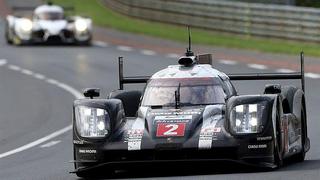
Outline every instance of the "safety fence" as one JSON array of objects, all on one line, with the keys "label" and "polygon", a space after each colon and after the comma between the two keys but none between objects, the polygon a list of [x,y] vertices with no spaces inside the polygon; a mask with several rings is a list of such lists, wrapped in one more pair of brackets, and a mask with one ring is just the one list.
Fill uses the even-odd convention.
[{"label": "safety fence", "polygon": [[126,15],[147,20],[184,25],[188,25],[201,28],[219,31],[256,36],[308,41],[320,42],[320,9],[312,8],[304,8],[291,6],[236,2],[213,0],[104,0],[105,4],[112,9]]}]

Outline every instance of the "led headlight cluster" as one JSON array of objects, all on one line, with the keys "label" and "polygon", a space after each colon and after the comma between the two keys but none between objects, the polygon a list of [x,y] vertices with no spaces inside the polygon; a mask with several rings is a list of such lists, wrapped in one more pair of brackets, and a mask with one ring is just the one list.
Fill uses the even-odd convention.
[{"label": "led headlight cluster", "polygon": [[76,125],[77,131],[81,137],[103,137],[109,133],[110,129],[110,119],[108,114],[106,110],[98,108],[94,108],[85,106],[77,106],[76,108],[75,106]]},{"label": "led headlight cluster", "polygon": [[30,32],[32,30],[33,24],[31,20],[27,19],[22,19],[21,22],[21,30],[25,32]]},{"label": "led headlight cluster", "polygon": [[86,31],[88,29],[88,25],[86,21],[82,19],[79,19],[75,21],[75,29],[80,32]]},{"label": "led headlight cluster", "polygon": [[232,131],[237,134],[248,134],[259,133],[260,129],[260,127],[262,124],[262,115],[261,104],[245,104],[241,105],[238,105],[233,108],[231,114],[230,118]]}]

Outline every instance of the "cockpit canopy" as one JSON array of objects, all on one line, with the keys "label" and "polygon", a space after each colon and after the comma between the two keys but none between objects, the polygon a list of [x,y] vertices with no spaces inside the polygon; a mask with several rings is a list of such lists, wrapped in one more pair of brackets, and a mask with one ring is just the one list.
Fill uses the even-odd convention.
[{"label": "cockpit canopy", "polygon": [[64,19],[64,12],[62,8],[58,6],[52,5],[44,5],[37,8],[36,9],[34,13],[34,18],[41,20],[59,20]]},{"label": "cockpit canopy", "polygon": [[163,107],[167,106],[170,107],[175,106],[176,102],[176,96],[175,92],[179,91],[180,105],[183,106],[196,106],[203,105],[220,104],[224,104],[227,96],[222,86],[222,81],[217,77],[201,77],[197,78],[169,78],[151,79],[148,83],[144,95],[142,102],[142,106],[159,106]]}]

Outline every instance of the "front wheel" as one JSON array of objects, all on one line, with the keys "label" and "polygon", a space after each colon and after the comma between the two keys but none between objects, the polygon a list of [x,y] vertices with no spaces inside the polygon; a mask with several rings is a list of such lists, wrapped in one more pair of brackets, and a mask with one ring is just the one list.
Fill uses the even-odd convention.
[{"label": "front wheel", "polygon": [[274,139],[274,148],[273,153],[274,159],[274,163],[279,169],[283,164],[283,155],[281,145],[282,140],[282,136],[280,126],[280,116],[278,112],[277,113],[275,134],[277,136]]},{"label": "front wheel", "polygon": [[301,113],[301,152],[300,152],[292,157],[292,160],[295,162],[303,162],[305,160],[306,148],[307,135],[306,126],[306,117],[305,110],[306,109],[302,108]]}]

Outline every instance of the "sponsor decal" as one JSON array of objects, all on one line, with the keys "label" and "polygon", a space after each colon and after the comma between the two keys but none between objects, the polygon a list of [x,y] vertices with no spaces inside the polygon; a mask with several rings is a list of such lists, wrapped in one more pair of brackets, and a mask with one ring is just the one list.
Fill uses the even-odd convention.
[{"label": "sponsor decal", "polygon": [[162,137],[179,136],[184,136],[185,132],[186,123],[170,123],[172,124],[166,123],[158,123],[157,126],[156,136],[158,137]]},{"label": "sponsor decal", "polygon": [[257,141],[265,141],[272,140],[272,136],[268,136],[264,137],[257,137]]},{"label": "sponsor decal", "polygon": [[176,112],[172,111],[174,112],[154,112],[147,114],[150,115],[200,115],[201,113],[201,111],[188,111],[180,112]]},{"label": "sponsor decal", "polygon": [[210,127],[202,128],[201,130],[199,139],[199,143],[198,147],[202,149],[210,149],[212,145],[212,141],[215,140],[217,140],[217,133],[221,132],[221,128],[216,128],[212,126],[208,126]]},{"label": "sponsor decal", "polygon": [[79,149],[79,153],[86,154],[95,154],[98,152],[96,150],[92,149]]},{"label": "sponsor decal", "polygon": [[144,130],[142,129],[131,129],[133,130],[128,130],[127,134],[128,136],[128,150],[140,150],[141,148],[141,142],[143,135]]},{"label": "sponsor decal", "polygon": [[81,145],[85,143],[81,140],[73,140],[73,143],[76,144],[80,144]]},{"label": "sponsor decal", "polygon": [[267,144],[259,144],[255,145],[248,145],[248,149],[263,149],[267,148]]},{"label": "sponsor decal", "polygon": [[218,140],[218,134],[220,134],[222,129],[220,128],[222,127],[216,127],[217,124],[220,119],[222,119],[222,114],[221,105],[213,105],[211,106],[207,106],[204,111],[202,115],[203,117],[203,123],[200,132],[198,146],[199,149],[211,149],[213,141]]}]

